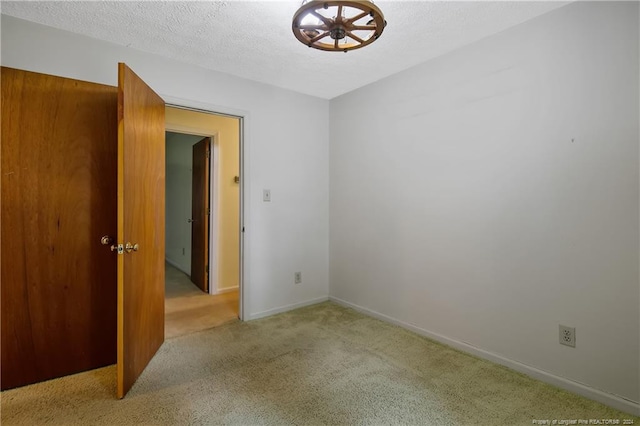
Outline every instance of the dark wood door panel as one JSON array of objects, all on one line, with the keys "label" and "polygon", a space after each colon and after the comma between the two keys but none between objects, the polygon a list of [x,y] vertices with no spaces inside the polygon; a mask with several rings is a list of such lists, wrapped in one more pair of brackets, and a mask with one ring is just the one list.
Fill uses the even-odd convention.
[{"label": "dark wood door panel", "polygon": [[192,240],[191,255],[191,281],[195,284],[204,292],[208,292],[209,279],[207,270],[209,247],[209,193],[210,189],[209,180],[209,161],[211,138],[205,138],[193,146],[192,151],[192,227],[191,242]]},{"label": "dark wood door panel", "polygon": [[115,237],[117,193],[117,88],[91,83],[6,68],[2,68],[1,199],[1,341],[2,345],[1,388],[6,389],[111,364],[116,361],[116,257],[107,246],[100,246],[100,237],[109,234]]}]

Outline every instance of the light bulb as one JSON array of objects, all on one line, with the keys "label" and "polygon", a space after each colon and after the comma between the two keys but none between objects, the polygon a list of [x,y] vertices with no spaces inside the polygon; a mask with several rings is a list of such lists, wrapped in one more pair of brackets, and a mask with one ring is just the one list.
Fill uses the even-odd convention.
[{"label": "light bulb", "polygon": [[307,25],[320,26],[323,22],[317,18],[317,17],[310,13],[307,13],[302,19],[300,22],[301,25]]}]

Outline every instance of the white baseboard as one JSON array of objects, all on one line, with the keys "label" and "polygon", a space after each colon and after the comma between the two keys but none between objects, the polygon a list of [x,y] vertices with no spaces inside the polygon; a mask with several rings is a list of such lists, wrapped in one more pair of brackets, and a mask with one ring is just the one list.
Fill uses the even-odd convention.
[{"label": "white baseboard", "polygon": [[190,272],[184,270],[182,266],[176,262],[175,262],[170,259],[166,257],[165,258],[165,262],[168,263],[186,274],[189,276],[190,276]]},{"label": "white baseboard", "polygon": [[504,366],[544,382],[604,404],[611,407],[637,416],[640,415],[640,403],[590,387],[584,384],[535,368],[476,347],[467,343],[455,340],[388,316],[332,296],[329,296],[330,300],[340,305],[348,307],[365,314],[406,329],[459,350]]},{"label": "white baseboard", "polygon": [[239,288],[239,286],[233,286],[235,287],[230,287],[219,289],[210,294],[215,295],[217,295],[227,293],[234,291],[237,291]]},{"label": "white baseboard", "polygon": [[245,320],[253,320],[292,310],[303,307],[320,303],[328,301],[330,297],[326,296],[302,302],[284,306],[260,312],[253,314],[249,314]]}]

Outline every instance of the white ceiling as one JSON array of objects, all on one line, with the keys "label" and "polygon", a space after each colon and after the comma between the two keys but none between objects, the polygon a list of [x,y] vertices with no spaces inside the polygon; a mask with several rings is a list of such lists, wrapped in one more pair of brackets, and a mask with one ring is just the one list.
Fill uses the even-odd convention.
[{"label": "white ceiling", "polygon": [[563,5],[568,2],[477,1],[471,2],[449,1],[401,1],[377,0],[376,4],[382,9],[388,24],[379,40],[367,47],[346,53],[321,51],[304,46],[293,36],[290,20],[302,1],[135,1],[104,2],[100,1],[1,1],[1,13],[8,15],[104,40],[210,69],[320,97],[330,99],[518,24]]}]

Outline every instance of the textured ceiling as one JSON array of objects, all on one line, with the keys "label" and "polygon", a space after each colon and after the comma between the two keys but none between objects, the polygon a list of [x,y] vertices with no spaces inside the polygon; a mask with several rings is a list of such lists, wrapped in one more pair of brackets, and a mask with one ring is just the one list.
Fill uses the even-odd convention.
[{"label": "textured ceiling", "polygon": [[320,97],[330,99],[525,21],[563,5],[568,2],[530,2],[389,1],[379,0],[375,3],[382,9],[388,24],[381,38],[370,46],[350,52],[326,52],[308,48],[295,39],[291,29],[291,19],[301,1],[199,1],[192,2],[170,1],[111,2],[95,1],[22,1],[14,2],[2,0],[1,13],[8,15],[104,40],[210,69]]}]

